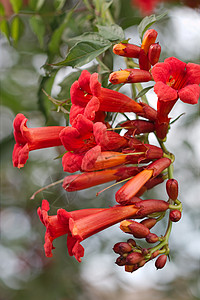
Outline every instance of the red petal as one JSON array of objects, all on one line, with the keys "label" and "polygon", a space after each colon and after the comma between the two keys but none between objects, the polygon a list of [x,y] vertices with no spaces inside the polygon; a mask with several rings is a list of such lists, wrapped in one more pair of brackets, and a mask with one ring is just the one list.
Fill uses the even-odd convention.
[{"label": "red petal", "polygon": [[200,89],[199,85],[195,84],[190,85],[186,86],[183,88],[178,92],[180,100],[184,102],[184,103],[193,104],[197,104],[198,102],[199,97],[200,93]]},{"label": "red petal", "polygon": [[159,81],[155,84],[154,89],[154,90],[158,97],[159,101],[167,101],[176,100],[178,97],[177,91],[160,81]]},{"label": "red petal", "polygon": [[200,65],[199,65],[192,63],[188,63],[186,67],[187,75],[188,77],[187,84],[195,84],[199,85],[200,83]]},{"label": "red petal", "polygon": [[[100,102],[98,98],[96,97],[92,97],[92,98],[88,103],[85,108],[84,112],[84,116],[88,119],[90,120],[94,120],[95,118],[95,114],[98,110],[99,111],[100,106]],[[70,113],[71,115],[71,110]]]},{"label": "red petal", "polygon": [[74,120],[77,116],[79,114],[84,114],[84,107],[78,105],[72,104],[70,111],[70,123],[72,124]]},{"label": "red petal", "polygon": [[101,152],[101,147],[98,145],[94,147],[88,151],[86,153],[82,161],[81,168],[83,170],[87,170],[93,167],[93,166]]},{"label": "red petal", "polygon": [[76,154],[69,152],[65,154],[62,159],[63,170],[66,172],[68,172],[72,173],[80,170],[81,165],[82,161],[82,155]]},{"label": "red petal", "polygon": [[82,90],[88,92],[86,93],[91,93],[90,88],[90,83],[91,75],[87,70],[83,70],[78,80],[79,86]]},{"label": "red petal", "polygon": [[101,85],[99,81],[98,80],[98,73],[93,73],[91,76],[90,82],[90,86],[91,92],[93,95],[94,96],[99,97],[101,94]]}]

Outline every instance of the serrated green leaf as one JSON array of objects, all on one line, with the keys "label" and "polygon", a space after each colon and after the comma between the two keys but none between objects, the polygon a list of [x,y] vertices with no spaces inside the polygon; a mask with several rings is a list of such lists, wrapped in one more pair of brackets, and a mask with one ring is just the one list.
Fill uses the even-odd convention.
[{"label": "serrated green leaf", "polygon": [[75,45],[75,46],[71,48],[65,60],[62,61],[52,65],[57,66],[65,66],[80,67],[85,64],[88,63],[104,52],[112,45],[109,41],[105,41],[104,43],[98,42],[93,42],[89,41],[91,42],[80,42],[76,44]]},{"label": "serrated green leaf", "polygon": [[11,28],[11,36],[15,44],[17,44],[17,43],[23,32],[24,28],[24,24],[20,18],[18,17],[20,16],[16,16],[12,19]]},{"label": "serrated green leaf", "polygon": [[0,16],[5,16],[5,11],[4,7],[2,3],[0,3]]},{"label": "serrated green leaf", "polygon": [[57,11],[62,9],[65,3],[65,0],[55,0],[54,2],[54,6]]},{"label": "serrated green leaf", "polygon": [[23,4],[22,0],[10,0],[10,2],[12,6],[14,13],[18,13],[21,8],[22,8],[22,4]]},{"label": "serrated green leaf", "polygon": [[34,34],[37,36],[40,46],[43,47],[43,39],[45,32],[45,26],[43,20],[40,16],[36,15],[36,16],[31,17],[29,21],[31,28]]},{"label": "serrated green leaf", "polygon": [[157,21],[161,20],[161,19],[167,15],[167,12],[166,12],[162,14],[157,16],[155,14],[148,16],[147,16],[142,20],[138,26],[138,29],[139,35],[142,41],[142,39],[144,34],[147,29],[153,24]]},{"label": "serrated green leaf", "polygon": [[98,30],[100,35],[108,40],[112,41],[116,41],[118,40],[120,41],[124,39],[125,37],[124,32],[122,28],[116,24],[113,24],[109,26],[105,26],[97,25]]},{"label": "serrated green leaf", "polygon": [[9,24],[7,20],[3,19],[0,21],[0,31],[5,35],[9,42],[11,41],[9,39],[10,35]]},{"label": "serrated green leaf", "polygon": [[141,90],[136,97],[135,100],[141,97],[146,94],[149,90],[153,88],[155,86],[149,86],[151,87],[147,87]]}]

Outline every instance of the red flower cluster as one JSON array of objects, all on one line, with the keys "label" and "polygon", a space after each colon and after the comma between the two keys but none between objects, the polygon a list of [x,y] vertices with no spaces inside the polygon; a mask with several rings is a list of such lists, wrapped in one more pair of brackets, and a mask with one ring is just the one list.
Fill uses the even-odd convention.
[{"label": "red flower cluster", "polygon": [[[84,254],[84,249],[80,243],[85,239],[96,233],[121,221],[120,227],[124,233],[132,234],[134,238],[144,238],[147,243],[160,243],[156,246],[148,249],[142,248],[133,239],[115,244],[114,250],[119,256],[116,263],[121,266],[125,266],[125,271],[132,272],[142,266],[147,262],[161,254],[156,261],[156,268],[161,268],[165,265],[169,251],[168,244],[169,233],[159,237],[149,230],[164,217],[166,209],[170,209],[169,222],[178,222],[181,217],[181,204],[178,198],[178,183],[172,176],[173,155],[169,153],[163,145],[163,140],[167,135],[170,118],[167,116],[178,99],[190,104],[197,104],[200,93],[200,66],[192,63],[187,64],[173,57],[167,59],[162,63],[158,63],[161,49],[156,42],[157,32],[151,28],[145,33],[141,47],[126,43],[116,44],[113,49],[114,53],[127,57],[139,59],[139,69],[128,69],[112,73],[109,80],[113,83],[134,83],[155,80],[154,90],[158,97],[157,106],[157,111],[145,103],[136,101],[121,93],[101,86],[97,73],[92,74],[84,70],[78,80],[73,83],[70,90],[72,106],[70,112],[70,126],[58,126],[34,128],[27,128],[26,124],[27,120],[22,114],[18,114],[14,121],[14,135],[16,142],[13,153],[13,165],[19,168],[25,165],[31,150],[63,145],[67,152],[62,157],[63,170],[70,173],[79,172],[63,178],[63,188],[68,192],[86,189],[90,187],[113,181],[120,182],[127,182],[115,193],[116,205],[109,208],[92,208],[68,212],[63,209],[59,209],[56,215],[48,216],[49,204],[47,200],[43,200],[42,206],[38,208],[38,215],[46,228],[44,249],[47,257],[52,256],[53,240],[63,235],[67,235],[67,244],[69,255],[74,256],[80,262]],[[139,197],[146,191],[163,182],[167,178],[166,190],[169,197],[168,201],[151,199],[143,200]],[[136,114],[137,118],[120,123],[120,127],[114,128],[107,121],[108,114],[113,112],[122,113],[130,112]],[[150,144],[146,138],[150,132],[155,134],[161,147]],[[132,219],[143,219],[140,223]]]}]

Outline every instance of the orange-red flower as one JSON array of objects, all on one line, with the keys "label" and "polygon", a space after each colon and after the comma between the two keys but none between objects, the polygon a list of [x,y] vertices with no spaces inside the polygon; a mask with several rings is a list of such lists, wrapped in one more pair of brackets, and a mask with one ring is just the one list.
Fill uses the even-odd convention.
[{"label": "orange-red flower", "polygon": [[152,73],[153,77],[156,82],[154,90],[158,97],[157,108],[157,116],[156,129],[157,135],[160,139],[164,139],[167,133],[170,119],[168,116],[169,113],[178,99],[179,97],[181,101],[190,104],[194,104],[198,103],[200,92],[200,65],[192,63],[187,64],[181,61],[174,57],[170,57],[165,60],[164,63],[157,63],[152,69]]},{"label": "orange-red flower", "polygon": [[127,139],[121,136],[117,133],[112,131],[107,131],[107,127],[103,123],[99,122],[94,123],[86,118],[84,115],[80,114],[73,120],[72,126],[69,126],[63,129],[60,134],[60,138],[63,144],[67,151],[73,151],[71,152],[67,152],[63,157],[62,162],[64,171],[70,172],[74,172],[83,169],[82,163],[85,164],[86,159],[90,164],[95,162],[95,161],[102,151],[108,150],[119,150],[127,145]]},{"label": "orange-red flower", "polygon": [[59,137],[59,133],[66,127],[60,126],[53,126],[33,128],[27,128],[26,124],[28,120],[23,114],[19,113],[15,118],[13,123],[14,131],[14,136],[16,143],[14,147],[13,154],[13,166],[19,168],[23,167],[27,160],[29,156],[29,151],[44,148],[62,145],[62,143]]},{"label": "orange-red flower", "polygon": [[[72,123],[75,118],[78,114],[83,114],[87,118],[95,121],[99,121],[99,112],[133,112],[137,114],[149,118],[146,115],[146,108],[143,107],[147,106],[137,102],[125,95],[116,91],[107,88],[103,88],[98,80],[98,74],[96,73],[90,74],[87,70],[83,70],[78,80],[73,83],[70,90],[72,106],[70,112],[70,122]],[[153,109],[148,106],[151,111],[155,111]],[[154,119],[157,117],[155,115]]]},{"label": "orange-red flower", "polygon": [[199,88],[200,80],[200,65],[192,63],[187,64],[174,57],[171,57],[166,59],[163,63],[157,63],[152,69],[152,73],[153,77],[156,82],[155,87],[154,85],[154,90],[158,97],[158,101],[168,102],[177,100],[179,97],[181,101],[190,104],[194,104],[198,103],[200,92],[200,86]]},{"label": "orange-red flower", "polygon": [[135,205],[123,206],[120,205],[108,208],[102,209],[86,209],[69,212],[63,209],[59,209],[56,214],[58,215],[48,216],[49,204],[47,200],[43,200],[41,208],[38,208],[38,214],[42,223],[46,226],[45,241],[44,247],[46,256],[51,258],[52,254],[53,244],[53,240],[60,236],[68,234],[67,240],[67,244],[69,255],[72,256],[74,255],[76,259],[80,262],[84,254],[84,249],[80,243],[80,242],[96,233],[105,229],[127,218],[133,218],[139,210],[139,206],[135,209]]}]

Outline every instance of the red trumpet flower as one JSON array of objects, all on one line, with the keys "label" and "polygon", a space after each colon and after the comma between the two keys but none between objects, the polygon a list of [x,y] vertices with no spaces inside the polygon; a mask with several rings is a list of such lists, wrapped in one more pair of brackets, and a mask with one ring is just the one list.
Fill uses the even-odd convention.
[{"label": "red trumpet flower", "polygon": [[[70,122],[72,123],[75,118],[78,114],[84,114],[84,116],[91,120],[99,121],[97,113],[104,112],[133,112],[147,118],[146,113],[146,109],[144,105],[137,102],[125,95],[116,91],[106,88],[102,88],[100,83],[98,80],[98,74],[96,73],[90,74],[87,70],[83,70],[78,80],[74,82],[70,90],[72,106],[70,112]],[[148,106],[151,111],[155,111],[150,107]]]},{"label": "red trumpet flower", "polygon": [[67,241],[68,251],[70,256],[74,255],[77,260],[81,263],[81,258],[84,254],[84,249],[80,243],[83,240],[91,236],[96,233],[105,229],[127,218],[133,218],[139,210],[139,208],[135,208],[135,205],[123,206],[120,205],[113,207],[102,209],[86,209],[69,212],[63,209],[59,209],[56,214],[58,215],[48,216],[49,204],[47,200],[43,200],[41,208],[38,208],[38,214],[42,223],[46,226],[45,241],[44,247],[46,256],[51,258],[52,254],[53,244],[52,245],[53,240],[60,236],[67,234],[68,236]]},{"label": "red trumpet flower", "polygon": [[23,167],[27,160],[29,156],[29,151],[44,148],[62,145],[62,143],[59,137],[60,132],[66,127],[60,126],[53,126],[33,128],[27,128],[26,124],[28,120],[23,114],[19,113],[15,118],[13,123],[14,131],[14,136],[16,143],[14,147],[13,154],[13,166],[19,168]]},{"label": "red trumpet flower", "polygon": [[[94,123],[86,118],[84,115],[79,114],[73,122],[72,126],[69,126],[62,130],[60,134],[60,138],[67,151],[73,151],[73,153],[69,152],[64,155],[62,160],[64,171],[70,172],[74,172],[83,169],[82,162],[84,165],[86,160],[90,164],[94,163],[97,158],[103,150],[118,150],[127,145],[127,139],[121,136],[117,133],[112,131],[107,131],[107,127],[101,122]],[[85,155],[88,153],[87,157]]]}]

